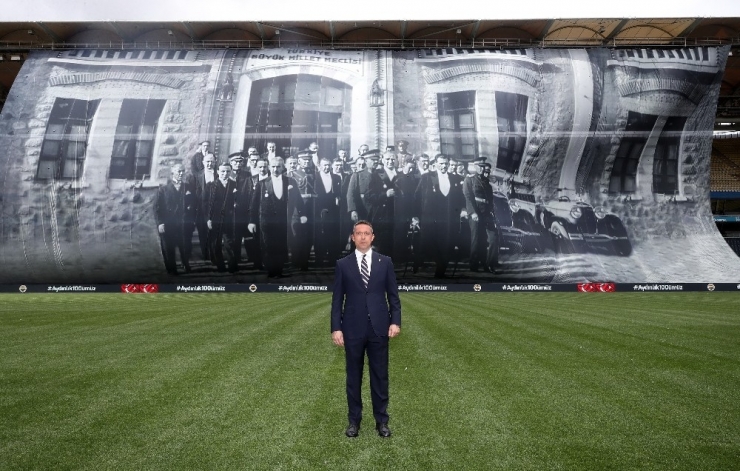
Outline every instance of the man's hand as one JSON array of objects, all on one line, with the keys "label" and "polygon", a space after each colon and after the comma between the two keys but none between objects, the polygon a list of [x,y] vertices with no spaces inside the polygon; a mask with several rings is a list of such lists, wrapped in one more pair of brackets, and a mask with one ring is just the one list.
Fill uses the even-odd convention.
[{"label": "man's hand", "polygon": [[398,336],[400,333],[400,326],[399,326],[395,324],[391,324],[389,327],[388,336],[392,338]]},{"label": "man's hand", "polygon": [[478,221],[479,219],[478,215],[476,214],[478,213],[472,213],[470,216],[473,221]]},{"label": "man's hand", "polygon": [[207,226],[209,230],[212,230],[213,228],[212,220],[207,220]]},{"label": "man's hand", "polygon": [[335,345],[342,347],[344,346],[343,334],[341,330],[336,331],[332,332],[332,340]]},{"label": "man's hand", "polygon": [[466,219],[468,216],[468,214],[466,210],[464,208],[462,211],[461,209],[460,218],[462,219]]},{"label": "man's hand", "polygon": [[359,219],[357,211],[351,211],[351,214],[350,214],[352,222],[357,222]]},{"label": "man's hand", "polygon": [[396,196],[395,195],[395,193],[394,189],[390,188],[392,189],[388,189],[386,193],[388,198]]},{"label": "man's hand", "polygon": [[160,234],[164,234],[165,232],[165,225],[163,224],[159,224],[158,227],[158,231]]},{"label": "man's hand", "polygon": [[300,216],[300,223],[303,224],[307,223],[307,219],[308,220],[306,216]]},{"label": "man's hand", "polygon": [[248,225],[248,229],[253,235],[256,231],[256,224],[252,223],[249,223]]}]

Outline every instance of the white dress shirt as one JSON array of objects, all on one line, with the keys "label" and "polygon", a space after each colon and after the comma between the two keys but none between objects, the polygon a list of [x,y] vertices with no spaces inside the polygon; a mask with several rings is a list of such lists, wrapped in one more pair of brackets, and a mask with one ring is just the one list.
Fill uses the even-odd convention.
[{"label": "white dress shirt", "polygon": [[[373,252],[371,247],[366,254],[367,255],[365,259],[368,267],[368,274],[372,273],[371,272],[372,258],[372,254]],[[362,259],[364,254],[357,249],[355,251],[359,271],[362,272],[361,267]]]},{"label": "white dress shirt", "polygon": [[273,188],[275,195],[278,199],[282,199],[283,195],[283,185],[282,176],[280,175],[276,177],[274,176],[270,177],[272,178]]},{"label": "white dress shirt", "polygon": [[446,196],[449,194],[450,188],[450,184],[449,175],[446,173],[442,173],[438,172],[438,175],[440,190],[443,195]]},{"label": "white dress shirt", "polygon": [[320,177],[323,183],[325,191],[328,194],[332,193],[332,181],[331,174],[320,172]]}]

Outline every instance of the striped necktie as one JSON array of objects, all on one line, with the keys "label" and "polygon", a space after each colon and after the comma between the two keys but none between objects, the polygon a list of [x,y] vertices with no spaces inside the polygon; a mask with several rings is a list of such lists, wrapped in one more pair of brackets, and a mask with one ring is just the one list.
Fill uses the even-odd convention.
[{"label": "striped necktie", "polygon": [[367,262],[366,258],[366,254],[363,254],[362,260],[361,263],[361,274],[364,285],[367,290],[368,283],[369,281],[369,271]]}]

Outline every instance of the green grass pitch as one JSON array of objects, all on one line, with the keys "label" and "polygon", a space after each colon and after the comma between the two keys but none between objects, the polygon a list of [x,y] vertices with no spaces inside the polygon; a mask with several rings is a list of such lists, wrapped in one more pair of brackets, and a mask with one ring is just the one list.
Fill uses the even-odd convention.
[{"label": "green grass pitch", "polygon": [[123,470],[310,470],[314,469],[401,470],[568,470],[649,469],[721,470],[740,469],[740,298],[737,293],[583,293],[404,293],[402,336],[391,341],[391,439],[382,439],[375,434],[366,382],[364,386],[366,412],[359,438],[349,439],[342,434],[346,423],[343,352],[330,342],[328,294],[184,294],[134,295],[112,294],[6,294],[0,296],[0,470],[44,469]]}]

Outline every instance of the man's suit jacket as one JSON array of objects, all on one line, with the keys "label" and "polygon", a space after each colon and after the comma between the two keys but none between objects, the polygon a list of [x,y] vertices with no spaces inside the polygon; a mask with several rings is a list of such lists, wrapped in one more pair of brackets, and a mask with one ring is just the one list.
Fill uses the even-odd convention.
[{"label": "man's suit jacket", "polygon": [[363,170],[363,171],[352,174],[348,187],[347,198],[347,209],[349,212],[356,211],[360,219],[367,219],[372,222],[376,219],[376,215],[386,199],[382,180],[376,171]]},{"label": "man's suit jacket", "polygon": [[392,259],[373,250],[370,276],[367,289],[364,286],[354,251],[336,262],[331,315],[331,332],[341,330],[346,338],[350,339],[365,337],[369,315],[375,334],[380,337],[387,337],[390,324],[401,325],[401,307]]},{"label": "man's suit jacket", "polygon": [[194,188],[186,182],[182,182],[179,191],[171,180],[164,185],[159,187],[157,193],[157,197],[155,201],[155,216],[158,225],[165,224],[165,235],[170,235],[174,236],[184,230],[186,225],[195,223],[195,210],[196,196],[194,192]]}]

